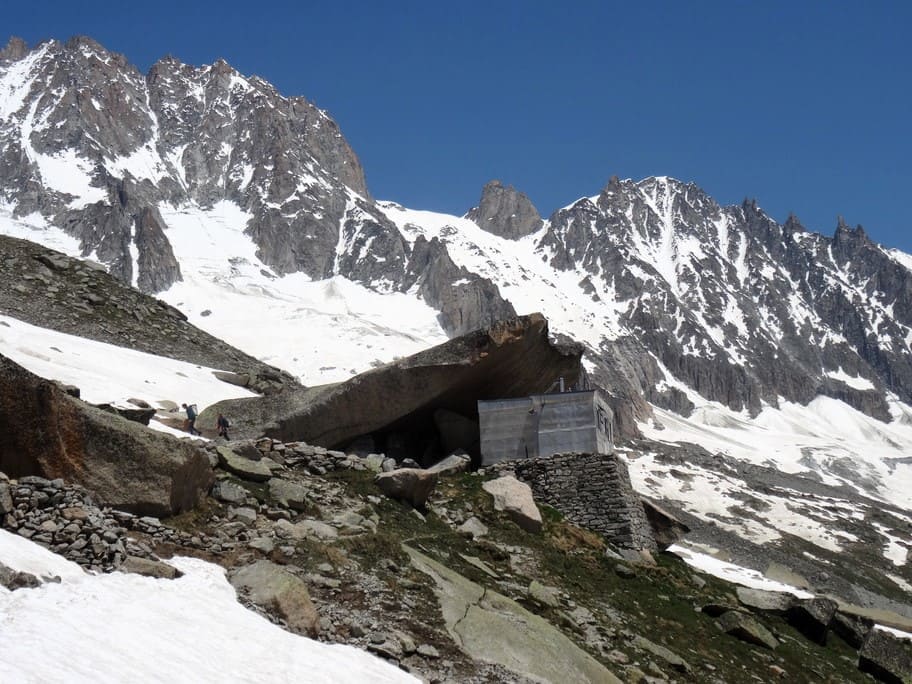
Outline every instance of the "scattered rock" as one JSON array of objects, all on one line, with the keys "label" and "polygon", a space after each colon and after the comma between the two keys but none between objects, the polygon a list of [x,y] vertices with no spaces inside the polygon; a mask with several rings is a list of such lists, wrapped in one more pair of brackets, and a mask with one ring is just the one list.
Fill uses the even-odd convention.
[{"label": "scattered rock", "polygon": [[248,526],[253,525],[257,518],[257,513],[254,509],[246,507],[241,507],[237,508],[230,508],[228,512],[228,516],[230,520],[236,520]]},{"label": "scattered rock", "polygon": [[435,472],[441,475],[451,475],[466,472],[469,468],[471,464],[471,460],[468,455],[458,454],[452,454],[427,469],[431,472]]},{"label": "scattered rock", "polygon": [[248,491],[241,486],[233,482],[223,480],[219,480],[214,483],[210,494],[216,499],[223,502],[234,504],[241,504],[245,502],[248,495]]},{"label": "scattered rock", "polygon": [[482,537],[488,534],[488,529],[477,517],[472,516],[456,529],[461,534],[472,537],[474,539]]},{"label": "scattered rock", "polygon": [[660,658],[673,668],[681,672],[690,672],[691,668],[689,664],[682,658],[664,646],[655,643],[639,635],[635,635],[632,641],[632,645],[638,649],[646,651]]},{"label": "scattered rock", "polygon": [[270,496],[283,506],[294,510],[301,511],[306,510],[309,504],[306,491],[304,487],[295,483],[279,478],[272,478],[268,482]]},{"label": "scattered rock", "polygon": [[544,585],[533,579],[528,588],[528,592],[531,599],[541,605],[553,608],[559,607],[560,603],[559,597],[560,591],[556,588]]},{"label": "scattered rock", "polygon": [[422,656],[426,658],[436,659],[440,657],[440,653],[434,646],[427,644],[422,644],[417,647],[417,653]]}]

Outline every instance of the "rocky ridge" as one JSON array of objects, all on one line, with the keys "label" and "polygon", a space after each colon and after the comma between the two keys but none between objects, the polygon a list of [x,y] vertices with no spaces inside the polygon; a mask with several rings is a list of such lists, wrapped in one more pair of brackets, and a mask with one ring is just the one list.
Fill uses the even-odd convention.
[{"label": "rocky ridge", "polygon": [[[190,67],[169,56],[159,61],[144,76],[124,59],[87,37],[76,37],[64,43],[52,40],[25,51],[21,40],[12,39],[0,57],[0,88],[10,94],[0,114],[0,198],[18,217],[36,214],[78,239],[82,256],[93,254],[118,278],[152,294],[182,279],[160,210],[161,206],[211,208],[225,201],[237,206],[246,216],[246,234],[257,246],[257,257],[276,275],[301,272],[316,280],[338,274],[382,291],[414,291],[442,313],[445,328],[462,333],[513,312],[489,281],[471,273],[460,273],[439,244],[410,244],[370,199],[360,163],[329,116],[302,97],[285,98],[263,79],[243,76],[221,59],[205,67]],[[442,277],[448,283],[466,281],[453,293],[438,286]]]},{"label": "rocky ridge", "polygon": [[108,273],[99,264],[70,257],[32,242],[0,234],[0,311],[31,324],[94,340],[228,371],[224,379],[265,394],[300,386],[293,377],[248,355],[188,323],[185,314],[164,302],[130,287]]}]

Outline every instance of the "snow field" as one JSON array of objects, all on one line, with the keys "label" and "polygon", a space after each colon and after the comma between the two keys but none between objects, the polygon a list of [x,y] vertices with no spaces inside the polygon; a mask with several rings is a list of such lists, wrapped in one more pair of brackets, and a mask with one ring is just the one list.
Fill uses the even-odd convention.
[{"label": "snow field", "polygon": [[86,574],[80,567],[27,540],[0,529],[0,563],[30,574],[60,577],[60,583],[46,583],[35,589],[0,590],[0,680],[6,684],[67,684],[105,682],[217,683],[228,682],[303,682],[333,684],[341,682],[413,683],[419,680],[380,659],[350,646],[324,644],[287,632],[239,604],[222,568],[198,559],[177,557],[168,561],[185,574],[176,580],[158,579],[117,572],[105,575]]}]

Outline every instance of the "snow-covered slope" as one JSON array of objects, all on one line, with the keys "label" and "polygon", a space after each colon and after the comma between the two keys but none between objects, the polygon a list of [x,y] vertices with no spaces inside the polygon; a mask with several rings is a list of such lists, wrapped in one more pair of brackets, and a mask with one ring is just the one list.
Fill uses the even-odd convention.
[{"label": "snow-covered slope", "polygon": [[36,588],[9,591],[0,585],[0,680],[7,684],[141,681],[146,682],[265,682],[303,681],[333,684],[340,682],[418,682],[415,678],[388,663],[354,647],[324,644],[288,632],[240,605],[222,567],[197,559],[176,557],[167,562],[185,574],[173,581],[117,572],[97,575],[85,573],[79,566],[19,536],[0,530],[0,565],[40,577],[59,577]]}]

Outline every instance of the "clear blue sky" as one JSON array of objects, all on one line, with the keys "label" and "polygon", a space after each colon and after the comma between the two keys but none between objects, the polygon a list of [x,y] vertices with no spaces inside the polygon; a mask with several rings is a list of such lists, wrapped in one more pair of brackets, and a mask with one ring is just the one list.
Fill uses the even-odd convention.
[{"label": "clear blue sky", "polygon": [[329,111],[363,162],[372,195],[411,206],[460,214],[476,203],[483,183],[495,177],[526,192],[544,216],[579,197],[596,194],[611,175],[634,178],[662,174],[697,183],[724,205],[752,197],[780,222],[793,211],[809,229],[832,235],[839,214],[851,225],[862,224],[874,240],[912,252],[912,134],[912,2],[811,1],[581,2],[458,1],[195,2],[118,3],[35,0],[5,4],[1,30],[30,42],[85,33],[144,70],[166,53],[197,66],[222,57],[243,73],[261,75],[286,95],[302,95]]}]

